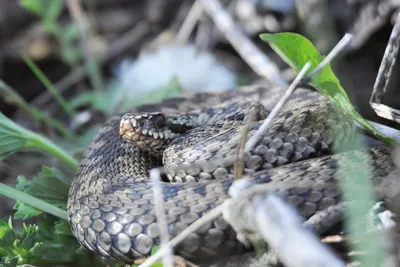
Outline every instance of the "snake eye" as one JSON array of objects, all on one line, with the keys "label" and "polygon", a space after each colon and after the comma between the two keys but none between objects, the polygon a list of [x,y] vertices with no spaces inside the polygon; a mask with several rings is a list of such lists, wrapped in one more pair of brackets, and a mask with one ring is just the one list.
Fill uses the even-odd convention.
[{"label": "snake eye", "polygon": [[161,128],[165,127],[166,125],[166,119],[164,115],[160,114],[157,115],[153,118],[153,122],[156,127]]}]

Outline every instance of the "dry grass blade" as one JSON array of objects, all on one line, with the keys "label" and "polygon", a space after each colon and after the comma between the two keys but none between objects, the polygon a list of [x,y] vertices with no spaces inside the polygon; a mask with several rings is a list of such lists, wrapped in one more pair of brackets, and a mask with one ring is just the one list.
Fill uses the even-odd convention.
[{"label": "dry grass blade", "polygon": [[241,178],[243,174],[244,164],[244,149],[248,134],[252,124],[255,120],[255,115],[256,111],[255,108],[251,108],[249,115],[247,118],[247,120],[244,125],[242,131],[240,141],[237,147],[236,156],[234,167],[234,171],[235,179],[239,179]]},{"label": "dry grass blade", "polygon": [[280,86],[286,86],[287,84],[276,65],[254,45],[246,35],[241,31],[239,26],[235,23],[231,16],[222,7],[218,0],[199,0],[206,11],[211,17],[216,25],[224,34],[227,39],[241,56],[257,74],[268,79],[272,84]]},{"label": "dry grass blade", "polygon": [[150,171],[150,178],[152,182],[153,186],[153,195],[154,199],[155,213],[157,218],[160,234],[161,246],[166,252],[163,258],[163,266],[168,267],[173,267],[173,252],[171,247],[169,243],[169,236],[167,223],[164,205],[163,192],[161,184],[161,179],[160,170],[156,168]]},{"label": "dry grass blade", "polygon": [[93,46],[92,38],[89,34],[90,25],[88,20],[87,20],[79,0],[70,0],[66,1],[68,9],[71,15],[77,23],[81,31],[82,41],[82,45],[85,57],[85,61],[86,66],[89,71],[89,77],[94,88],[101,91],[104,90],[104,86],[102,78],[100,72],[97,60],[93,52],[94,44]]},{"label": "dry grass blade", "polygon": [[[215,208],[204,215],[199,219],[194,222],[188,227],[184,230],[178,235],[169,242],[169,246],[172,248],[174,247],[181,242],[186,238],[192,233],[200,228],[205,224],[210,221],[215,219],[220,216],[222,211],[223,205],[220,205]],[[168,253],[168,249],[166,247],[162,247],[162,248],[150,257],[143,263],[138,267],[149,267],[162,257],[167,253]]]}]

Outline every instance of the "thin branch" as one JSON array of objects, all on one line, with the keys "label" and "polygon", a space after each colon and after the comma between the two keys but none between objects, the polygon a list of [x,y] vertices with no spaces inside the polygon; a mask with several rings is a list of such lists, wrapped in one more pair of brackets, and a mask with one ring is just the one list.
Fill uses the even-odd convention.
[{"label": "thin branch", "polygon": [[349,33],[346,33],[344,36],[336,45],[331,51],[323,60],[307,77],[307,79],[311,79],[312,77],[318,73],[328,64],[332,61],[332,59],[336,57],[340,51],[342,51],[345,46],[347,46],[352,39],[353,37],[353,35]]},{"label": "thin branch", "polygon": [[292,93],[297,86],[300,82],[312,64],[308,61],[296,77],[292,83],[268,116],[267,118],[260,127],[248,141],[246,144],[245,149],[245,153],[248,153],[254,146],[262,137],[268,129],[271,124],[276,117],[279,113],[281,109],[289,98]]},{"label": "thin branch", "polygon": [[223,217],[233,228],[237,233],[240,241],[247,243],[247,233],[258,233],[274,250],[282,262],[287,266],[294,266],[298,267],[303,266],[345,266],[326,246],[324,246],[320,241],[308,228],[304,227],[304,221],[299,215],[298,211],[291,205],[274,194],[276,189],[285,190],[289,190],[292,188],[301,188],[305,185],[299,185],[295,182],[271,184],[262,184],[254,186],[247,180],[241,180],[234,182],[229,192],[232,197],[224,202]]},{"label": "thin branch", "polygon": [[374,85],[373,92],[371,97],[370,102],[376,103],[380,103],[382,95],[386,92],[395,62],[396,62],[398,52],[400,44],[400,14],[399,12],[394,26],[387,45]]},{"label": "thin branch", "polygon": [[279,259],[287,266],[300,267],[320,267],[322,266],[343,267],[347,265],[342,261],[310,231],[303,226],[301,220],[295,218],[299,218],[297,210],[273,194],[269,194],[264,198],[256,198],[252,203],[254,214],[254,219],[257,229],[267,243],[274,249],[277,254]]},{"label": "thin branch", "polygon": [[181,44],[186,43],[194,27],[200,18],[203,12],[203,9],[199,1],[195,1],[190,10],[177,34],[177,42]]},{"label": "thin branch", "polygon": [[[203,215],[203,216],[194,222],[185,229],[178,235],[169,242],[169,246],[173,248],[174,247],[187,238],[190,234],[199,229],[205,224],[212,220],[216,219],[217,217],[221,216],[223,205],[221,204],[212,210]],[[154,254],[148,258],[145,262],[138,266],[141,267],[149,267],[162,257],[167,253],[168,253],[168,249],[165,247],[163,247]]]}]

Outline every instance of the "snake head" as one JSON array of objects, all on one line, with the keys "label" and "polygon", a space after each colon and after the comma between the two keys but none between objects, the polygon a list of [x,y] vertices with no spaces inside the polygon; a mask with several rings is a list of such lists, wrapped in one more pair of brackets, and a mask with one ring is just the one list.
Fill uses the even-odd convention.
[{"label": "snake head", "polygon": [[150,113],[140,113],[134,114],[130,113],[123,115],[123,116],[120,122],[120,136],[127,142],[136,144],[141,149],[147,151],[153,154],[162,154],[167,145],[175,138],[192,127],[191,125],[181,122],[177,123],[176,117],[171,116],[165,117],[161,112],[154,112]]}]

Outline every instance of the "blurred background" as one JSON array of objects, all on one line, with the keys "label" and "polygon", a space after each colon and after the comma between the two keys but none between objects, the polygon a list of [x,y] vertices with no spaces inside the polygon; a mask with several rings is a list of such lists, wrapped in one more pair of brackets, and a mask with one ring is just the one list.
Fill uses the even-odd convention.
[{"label": "blurred background", "polygon": [[[53,115],[59,107],[38,78],[21,58],[21,54],[28,56],[45,74],[67,100],[76,100],[73,104],[84,108],[84,100],[75,98],[79,93],[91,91],[95,87],[119,87],[128,82],[129,88],[121,89],[128,94],[136,94],[140,91],[150,91],[164,83],[174,75],[179,76],[178,81],[184,90],[206,90],[225,89],[241,84],[250,84],[259,79],[238,54],[205,11],[200,16],[200,20],[179,45],[174,41],[194,2],[190,0],[152,0],[142,1],[120,0],[81,0],[75,13],[66,3],[76,1],[46,0],[0,0],[0,78],[17,91],[27,101]],[[342,58],[334,63],[335,72],[352,98],[357,100],[356,104],[363,115],[372,120],[379,120],[368,104],[374,82],[397,12],[400,1],[392,0],[326,0],[320,1],[298,0],[234,0],[220,2],[250,39],[284,71],[288,68],[271,49],[258,38],[259,33],[298,32],[310,39],[322,54],[327,54],[346,32],[352,32],[355,37]],[[384,99],[390,107],[398,107],[398,75],[393,75],[389,89],[391,97]],[[3,93],[0,97],[1,111],[12,117],[19,108],[12,103],[7,103]],[[97,62],[97,79],[78,70],[92,59]],[[202,76],[213,63],[215,63],[215,76]],[[148,57],[138,57],[144,50]],[[82,41],[82,30],[85,36]]]}]

